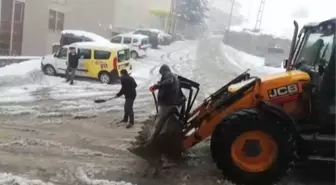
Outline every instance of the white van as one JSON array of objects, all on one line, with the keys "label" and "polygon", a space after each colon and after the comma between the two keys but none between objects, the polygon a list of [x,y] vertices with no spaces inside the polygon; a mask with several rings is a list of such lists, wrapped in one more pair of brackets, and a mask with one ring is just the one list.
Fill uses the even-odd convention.
[{"label": "white van", "polygon": [[124,44],[129,46],[131,51],[131,57],[134,59],[139,57],[143,57],[147,55],[147,50],[149,47],[149,40],[148,36],[137,34],[120,34],[118,35],[113,37],[109,40],[113,43]]}]

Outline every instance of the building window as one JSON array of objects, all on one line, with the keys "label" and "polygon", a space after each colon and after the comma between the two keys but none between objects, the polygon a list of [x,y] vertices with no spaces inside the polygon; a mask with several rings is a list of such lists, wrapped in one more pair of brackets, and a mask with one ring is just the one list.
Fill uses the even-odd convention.
[{"label": "building window", "polygon": [[56,22],[57,22],[56,27],[57,30],[62,31],[64,27],[64,13],[58,12],[58,14]]},{"label": "building window", "polygon": [[126,44],[131,44],[132,42],[132,38],[128,37],[124,37],[124,39],[123,43]]},{"label": "building window", "polygon": [[78,53],[80,57],[81,56],[84,57],[80,59],[91,59],[91,50],[89,49],[78,49]]},{"label": "building window", "polygon": [[49,10],[49,21],[48,26],[50,30],[55,31],[62,31],[64,27],[64,13],[53,10]]},{"label": "building window", "polygon": [[22,2],[15,2],[15,9],[14,16],[14,20],[18,22],[22,22],[23,20],[23,19],[24,3]]}]

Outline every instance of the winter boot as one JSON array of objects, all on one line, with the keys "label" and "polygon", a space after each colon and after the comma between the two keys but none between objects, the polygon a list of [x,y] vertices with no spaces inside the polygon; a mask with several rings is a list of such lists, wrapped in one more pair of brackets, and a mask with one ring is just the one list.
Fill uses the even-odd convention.
[{"label": "winter boot", "polygon": [[129,122],[126,126],[127,129],[131,128],[132,126],[133,128],[134,122]]}]

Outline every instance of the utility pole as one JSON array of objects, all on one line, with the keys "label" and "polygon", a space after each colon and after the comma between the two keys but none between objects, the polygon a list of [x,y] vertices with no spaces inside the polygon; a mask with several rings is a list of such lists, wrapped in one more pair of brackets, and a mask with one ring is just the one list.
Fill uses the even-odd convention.
[{"label": "utility pole", "polygon": [[175,21],[175,14],[176,4],[176,0],[171,0],[170,13],[169,11],[168,20],[168,26],[167,31],[169,34],[173,34],[174,30],[173,28],[175,27],[173,25]]},{"label": "utility pole", "polygon": [[12,55],[13,45],[14,30],[14,26],[15,10],[16,0],[13,0],[12,7],[11,23],[10,39],[10,44],[9,53],[10,57]]},{"label": "utility pole", "polygon": [[265,0],[261,0],[258,11],[257,16],[257,17],[254,29],[253,31],[256,32],[260,32],[261,25],[262,21],[263,15],[265,4]]},{"label": "utility pole", "polygon": [[229,39],[229,35],[231,24],[233,12],[235,3],[235,0],[232,0],[231,8],[229,18],[229,20],[226,32],[225,33],[225,39],[224,37],[225,41],[225,44],[228,44]]}]

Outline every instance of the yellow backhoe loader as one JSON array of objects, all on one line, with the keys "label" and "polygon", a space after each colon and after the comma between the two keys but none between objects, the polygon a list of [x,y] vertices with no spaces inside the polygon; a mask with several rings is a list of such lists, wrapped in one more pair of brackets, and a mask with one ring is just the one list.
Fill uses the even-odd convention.
[{"label": "yellow backhoe loader", "polygon": [[[299,31],[298,23],[294,21],[295,28],[289,58],[284,62],[285,72],[261,77],[251,77],[248,72],[243,73],[205,99],[202,104],[192,110],[193,105],[201,85],[184,77],[179,76],[183,89],[188,90],[187,100],[180,110],[175,110],[167,121],[182,125],[183,147],[187,150],[211,136],[211,151],[214,162],[226,178],[238,184],[249,184],[258,185],[271,184],[282,178],[295,163],[312,160],[335,162],[335,45],[336,19],[330,19],[319,23],[306,25]],[[136,151],[132,150],[136,154],[146,158]],[[170,146],[168,150],[174,150]]]}]

